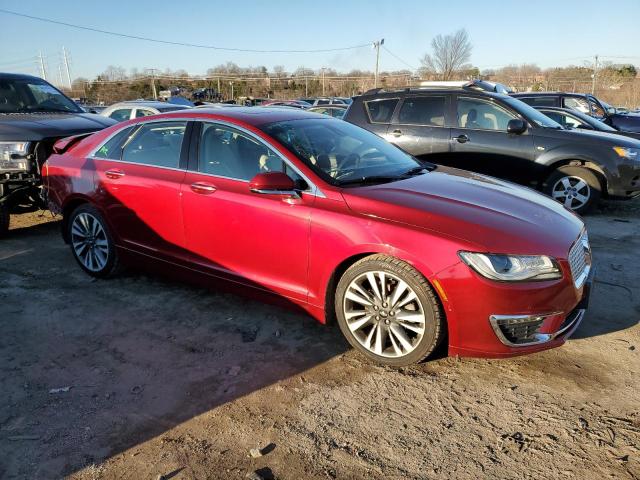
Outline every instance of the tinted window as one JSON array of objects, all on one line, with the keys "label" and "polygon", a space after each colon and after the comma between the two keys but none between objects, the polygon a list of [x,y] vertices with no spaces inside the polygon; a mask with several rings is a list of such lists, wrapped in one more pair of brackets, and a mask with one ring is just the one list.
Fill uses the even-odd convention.
[{"label": "tinted window", "polygon": [[109,116],[111,118],[119,122],[129,120],[131,115],[132,109],[117,109],[112,112]]},{"label": "tinted window", "polygon": [[416,97],[406,98],[403,103],[399,113],[399,123],[406,124],[444,126],[445,97],[430,97]]},{"label": "tinted window", "polygon": [[583,113],[590,114],[590,109],[588,101],[586,99],[578,97],[564,97],[563,100],[563,107],[577,110]]},{"label": "tinted window", "polygon": [[329,105],[330,103],[330,101],[328,100],[318,100],[316,104],[319,105]]},{"label": "tinted window", "polygon": [[370,121],[373,123],[390,123],[395,108],[399,100],[397,99],[387,99],[385,100],[379,100],[366,102],[365,105],[369,115]]},{"label": "tinted window", "polygon": [[556,106],[556,101],[554,97],[539,97],[515,97],[519,100],[530,105],[535,107],[550,106]]},{"label": "tinted window", "polygon": [[[606,115],[604,109],[596,102],[592,100],[590,101],[591,107],[591,111],[593,116],[600,118],[604,117]],[[615,111],[616,110],[609,106],[611,108]]]},{"label": "tinted window", "polygon": [[135,127],[128,127],[117,133],[101,146],[94,155],[95,157],[116,160],[121,160],[122,146],[129,137]]},{"label": "tinted window", "polygon": [[141,164],[173,168],[179,168],[179,163],[182,143],[186,127],[186,122],[152,122],[144,125],[138,129],[131,140],[124,146],[123,151],[122,160],[134,163]]},{"label": "tinted window", "polygon": [[43,80],[27,78],[10,78],[0,80],[0,113],[56,112],[82,112],[82,110],[72,101],[54,87]]},{"label": "tinted window", "polygon": [[198,160],[198,171],[203,173],[248,181],[259,173],[278,171],[286,173],[295,181],[300,181],[301,177],[288,167],[279,155],[262,143],[234,129],[211,123],[205,123],[202,128],[199,147]]},{"label": "tinted window", "polygon": [[506,131],[508,122],[516,117],[498,105],[482,100],[466,98],[459,98],[457,104],[457,112],[458,126],[462,128]]},{"label": "tinted window", "polygon": [[346,112],[346,109],[332,109],[331,112],[330,112],[333,117],[341,119],[343,118]]}]

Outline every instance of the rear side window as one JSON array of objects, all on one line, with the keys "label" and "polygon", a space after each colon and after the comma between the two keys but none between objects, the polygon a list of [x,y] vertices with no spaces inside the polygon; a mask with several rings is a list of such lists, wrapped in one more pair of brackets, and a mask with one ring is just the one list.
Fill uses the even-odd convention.
[{"label": "rear side window", "polygon": [[156,114],[152,111],[147,109],[138,108],[136,111],[136,118],[142,118],[140,117],[150,116]]},{"label": "rear side window", "polygon": [[586,99],[578,97],[565,97],[563,100],[563,107],[568,108],[574,109],[586,114],[590,114],[590,107],[588,102]]},{"label": "rear side window", "polygon": [[109,116],[111,118],[119,122],[129,120],[131,115],[132,109],[117,109],[112,112]]},{"label": "rear side window", "polygon": [[371,123],[390,123],[394,111],[399,99],[393,99],[375,100],[373,101],[365,102],[365,106]]},{"label": "rear side window", "polygon": [[106,142],[95,152],[94,157],[115,160],[121,160],[122,146],[130,136],[134,128],[133,126],[124,129],[117,133]]},{"label": "rear side window", "polygon": [[444,126],[445,97],[427,96],[423,97],[410,97],[405,99],[400,110],[398,120],[402,124],[438,126]]},{"label": "rear side window", "polygon": [[549,106],[556,106],[556,102],[554,97],[515,97],[519,100],[527,104],[534,107]]},{"label": "rear side window", "polygon": [[122,160],[133,163],[171,168],[177,168],[179,167],[182,144],[186,127],[186,122],[152,122],[144,125],[138,129],[132,139],[125,144],[122,153]]}]

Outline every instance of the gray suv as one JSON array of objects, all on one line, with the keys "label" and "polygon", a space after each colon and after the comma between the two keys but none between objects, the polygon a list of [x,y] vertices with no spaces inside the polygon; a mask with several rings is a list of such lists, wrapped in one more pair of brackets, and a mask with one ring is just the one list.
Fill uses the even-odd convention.
[{"label": "gray suv", "polygon": [[343,119],[374,132],[418,158],[431,162],[460,168],[514,181],[543,191],[573,211],[584,213],[597,203],[600,197],[629,198],[640,195],[640,142],[630,138],[599,132],[566,129],[534,108],[508,95],[484,91],[471,87],[456,88],[411,88],[389,91],[377,89],[355,98]]}]

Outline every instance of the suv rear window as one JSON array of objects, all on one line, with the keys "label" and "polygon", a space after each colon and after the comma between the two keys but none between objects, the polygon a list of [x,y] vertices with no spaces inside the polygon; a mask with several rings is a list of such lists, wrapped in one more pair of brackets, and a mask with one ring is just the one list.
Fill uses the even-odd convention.
[{"label": "suv rear window", "polygon": [[437,126],[444,126],[445,97],[429,96],[423,97],[413,97],[405,98],[399,113],[398,122],[402,124],[424,125]]},{"label": "suv rear window", "polygon": [[377,100],[365,102],[365,106],[371,123],[390,123],[394,111],[399,99],[396,98],[392,99]]}]

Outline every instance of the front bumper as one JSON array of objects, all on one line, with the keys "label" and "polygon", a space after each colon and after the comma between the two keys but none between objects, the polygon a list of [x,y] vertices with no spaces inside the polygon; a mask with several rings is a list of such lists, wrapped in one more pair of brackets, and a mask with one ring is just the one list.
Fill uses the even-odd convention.
[{"label": "front bumper", "polygon": [[[458,264],[439,274],[437,281],[446,298],[443,302],[447,315],[449,331],[449,355],[496,358],[523,355],[560,346],[576,331],[583,319],[587,309],[593,285],[594,267],[590,271],[588,277],[580,288],[576,289],[569,275],[564,275],[562,280],[517,284],[497,283],[485,279],[472,272],[465,264]],[[544,317],[536,331],[521,342],[503,334],[491,317],[496,317],[496,312],[508,312],[510,317]],[[564,263],[563,271],[568,272],[568,264]]]}]

